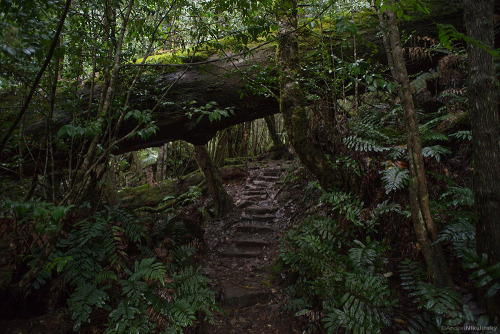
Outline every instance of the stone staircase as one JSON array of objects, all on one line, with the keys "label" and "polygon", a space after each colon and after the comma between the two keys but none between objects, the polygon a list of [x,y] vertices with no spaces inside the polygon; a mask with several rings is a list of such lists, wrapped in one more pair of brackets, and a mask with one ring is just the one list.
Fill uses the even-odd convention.
[{"label": "stone staircase", "polygon": [[279,228],[283,213],[275,199],[277,191],[277,185],[284,168],[277,162],[268,162],[263,165],[249,167],[249,175],[244,185],[228,191],[235,199],[237,207],[232,218],[217,222],[213,226],[207,227],[205,235],[209,249],[202,265],[206,274],[212,279],[212,287],[217,293],[220,303],[227,315],[216,317],[216,324],[205,324],[203,333],[297,333],[292,327],[293,319],[282,313],[281,308],[284,302],[284,295],[275,287],[269,269],[278,254],[280,237],[282,232]]}]

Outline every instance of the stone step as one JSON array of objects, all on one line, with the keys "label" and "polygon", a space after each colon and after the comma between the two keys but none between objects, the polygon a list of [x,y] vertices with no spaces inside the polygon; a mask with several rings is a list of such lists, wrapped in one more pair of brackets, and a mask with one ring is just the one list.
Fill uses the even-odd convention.
[{"label": "stone step", "polygon": [[264,195],[242,195],[242,200],[245,201],[252,201],[253,204],[256,201],[260,201],[264,200],[269,196],[266,194]]},{"label": "stone step", "polygon": [[245,221],[260,222],[269,222],[273,221],[276,217],[273,215],[266,214],[264,215],[248,215],[244,213],[241,216],[241,220]]},{"label": "stone step", "polygon": [[258,258],[262,256],[262,252],[261,250],[249,249],[243,249],[243,250],[236,248],[229,248],[219,253],[219,256],[224,257],[245,258]]},{"label": "stone step", "polygon": [[279,176],[281,173],[282,172],[281,169],[267,169],[263,170],[263,175],[266,176]]},{"label": "stone step", "polygon": [[272,227],[267,225],[257,224],[241,224],[243,225],[238,225],[235,227],[237,232],[248,233],[254,233],[252,234],[259,233],[268,233],[273,231]]},{"label": "stone step", "polygon": [[267,182],[271,182],[274,183],[280,179],[280,177],[278,176],[273,176],[259,175],[259,176],[255,178],[255,180]]},{"label": "stone step", "polygon": [[250,206],[246,207],[245,211],[245,215],[246,214],[250,216],[258,215],[273,214],[278,210],[278,208],[274,206],[267,206],[261,205],[263,206]]},{"label": "stone step", "polygon": [[254,179],[252,182],[253,184],[257,186],[261,186],[267,188],[272,186],[273,184],[273,182],[257,180],[258,179]]},{"label": "stone step", "polygon": [[250,247],[261,247],[261,248],[269,245],[271,243],[270,242],[261,238],[257,237],[249,236],[251,237],[241,237],[233,240],[234,245],[239,248]]},{"label": "stone step", "polygon": [[246,208],[250,207],[255,204],[255,200],[260,200],[260,196],[259,199],[254,199],[246,198],[242,201],[238,203],[237,204],[238,207],[243,209]]},{"label": "stone step", "polygon": [[223,288],[223,298],[224,304],[229,306],[246,307],[255,305],[259,303],[263,303],[269,300],[271,293],[263,290],[254,289],[242,287],[234,286],[227,286]]},{"label": "stone step", "polygon": [[258,196],[267,195],[267,192],[264,191],[264,189],[248,189],[242,193],[242,195],[247,196]]}]

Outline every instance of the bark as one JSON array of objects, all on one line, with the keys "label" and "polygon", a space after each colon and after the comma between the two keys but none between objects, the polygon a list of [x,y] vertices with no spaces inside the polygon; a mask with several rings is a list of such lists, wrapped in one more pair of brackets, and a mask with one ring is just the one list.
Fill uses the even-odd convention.
[{"label": "bark", "polygon": [[196,162],[203,173],[209,189],[209,191],[214,202],[216,214],[221,217],[226,214],[232,206],[232,200],[227,193],[224,187],[218,168],[214,165],[206,148],[204,145],[194,146]]},{"label": "bark", "polygon": [[452,286],[453,284],[440,244],[433,244],[437,237],[437,229],[430,212],[428,190],[419,131],[411,90],[410,82],[407,71],[399,33],[394,13],[388,8],[385,13],[387,20],[381,25],[387,29],[388,40],[392,54],[392,59],[388,56],[396,82],[400,83],[399,95],[405,118],[410,178],[409,192],[410,206],[415,233],[427,265],[428,272],[435,284],[439,286]]},{"label": "bark", "polygon": [[273,144],[274,148],[282,148],[284,145],[276,130],[275,121],[273,116],[268,116],[264,118],[268,129],[269,136],[271,137]]},{"label": "bark", "polygon": [[[474,159],[473,187],[477,220],[476,225],[476,241],[478,255],[486,254],[490,265],[500,262],[500,176],[498,172],[500,164],[500,142],[498,104],[498,88],[495,70],[495,64],[493,56],[473,43],[469,43],[467,48],[469,65],[468,80],[468,96],[472,135],[472,144]],[[494,2],[490,0],[464,0],[464,11],[467,35],[489,49],[494,49]],[[500,292],[487,302],[488,313],[492,316],[500,317]]]}]

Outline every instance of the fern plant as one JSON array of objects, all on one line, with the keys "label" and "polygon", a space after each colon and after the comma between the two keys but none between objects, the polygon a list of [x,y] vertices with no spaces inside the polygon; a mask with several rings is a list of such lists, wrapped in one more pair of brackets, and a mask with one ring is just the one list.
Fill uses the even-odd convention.
[{"label": "fern plant", "polygon": [[350,241],[352,231],[347,230],[341,231],[336,220],[319,216],[313,216],[305,219],[296,230],[289,231],[285,240],[281,251],[280,258],[290,270],[295,278],[294,283],[288,287],[287,291],[290,295],[289,309],[293,310],[297,316],[312,314],[315,308],[320,305],[322,317],[322,323],[329,333],[333,333],[337,328],[343,328],[346,332],[361,333],[376,333],[385,327],[390,326],[392,309],[396,301],[388,286],[386,278],[382,274],[382,268],[386,261],[382,255],[388,248],[369,238],[363,243],[357,240]]},{"label": "fern plant", "polygon": [[410,317],[410,322],[408,328],[402,333],[418,333],[424,330],[430,333],[439,333],[439,327],[444,326],[454,327],[467,321],[474,321],[472,314],[467,305],[461,303],[461,294],[449,287],[439,288],[425,280],[427,274],[419,264],[410,260],[406,259],[401,264],[400,268],[402,284],[402,288],[408,292],[408,295],[416,306],[423,314],[415,314]]},{"label": "fern plant", "polygon": [[185,327],[194,325],[202,313],[209,321],[217,308],[214,293],[207,288],[208,279],[200,274],[199,270],[188,266],[186,260],[196,252],[196,248],[178,243],[179,238],[186,233],[182,222],[177,229],[177,236],[171,235],[174,245],[170,262],[162,263],[152,256],[146,257],[136,254],[138,258],[130,268],[129,245],[134,245],[133,249],[143,249],[149,238],[142,220],[117,207],[107,208],[91,217],[75,224],[73,230],[65,237],[61,239],[49,257],[49,263],[40,273],[35,282],[39,286],[49,279],[56,268],[58,274],[64,275],[72,292],[68,300],[68,304],[74,323],[74,330],[80,330],[83,325],[91,321],[97,310],[108,315],[107,333],[153,333],[158,330],[173,333],[181,333]]},{"label": "fern plant", "polygon": [[348,333],[360,334],[363,333],[379,333],[384,328],[390,326],[392,309],[395,304],[396,300],[391,297],[391,293],[386,281],[383,276],[374,276],[361,273],[356,273],[346,272],[343,278],[342,293],[339,298],[336,296],[326,299],[323,303],[323,308],[325,315],[323,320],[328,333],[334,333],[337,329],[342,328]]},{"label": "fern plant", "polygon": [[409,178],[409,171],[400,167],[396,165],[389,165],[381,172],[386,194],[387,194],[393,191],[399,190],[403,188],[408,184]]}]

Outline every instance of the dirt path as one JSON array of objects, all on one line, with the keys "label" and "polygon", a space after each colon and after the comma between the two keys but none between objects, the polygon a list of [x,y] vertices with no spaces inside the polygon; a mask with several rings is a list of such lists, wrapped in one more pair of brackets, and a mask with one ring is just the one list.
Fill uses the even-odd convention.
[{"label": "dirt path", "polygon": [[286,204],[281,203],[275,198],[279,188],[278,181],[285,168],[282,162],[275,161],[262,163],[249,167],[249,174],[245,183],[228,187],[228,193],[234,197],[237,207],[231,216],[225,219],[209,223],[205,231],[205,237],[208,247],[206,254],[201,263],[204,273],[212,279],[212,287],[216,292],[226,314],[216,316],[216,325],[204,324],[202,332],[208,334],[241,333],[254,333],[258,334],[271,333],[302,333],[299,324],[289,315],[281,311],[285,301],[285,297],[280,288],[273,281],[271,268],[279,252],[280,240],[290,221],[291,213]]}]

